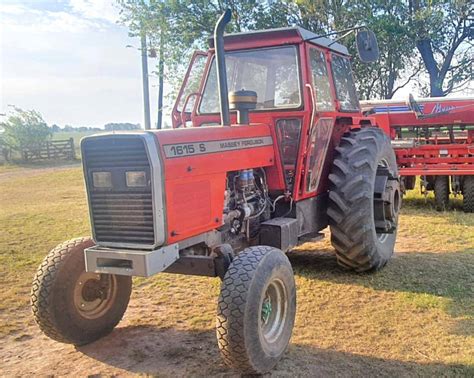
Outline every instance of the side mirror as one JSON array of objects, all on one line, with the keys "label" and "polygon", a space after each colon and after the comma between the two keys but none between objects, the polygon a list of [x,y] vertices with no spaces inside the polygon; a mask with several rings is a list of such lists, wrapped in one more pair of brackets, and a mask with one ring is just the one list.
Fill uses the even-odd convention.
[{"label": "side mirror", "polygon": [[358,54],[362,62],[367,63],[371,63],[377,61],[379,57],[379,50],[376,36],[371,30],[365,29],[367,30],[358,31],[356,37],[356,43]]}]

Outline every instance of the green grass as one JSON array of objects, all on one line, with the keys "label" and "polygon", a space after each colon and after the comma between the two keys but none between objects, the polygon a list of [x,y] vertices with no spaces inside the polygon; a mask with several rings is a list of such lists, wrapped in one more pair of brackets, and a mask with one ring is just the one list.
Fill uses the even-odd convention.
[{"label": "green grass", "polygon": [[[0,296],[0,328],[10,330],[21,325],[9,316],[27,305],[29,298],[29,286],[34,274],[35,269],[47,251],[60,242],[76,236],[89,234],[89,230],[83,185],[83,181],[80,168],[74,168],[53,172],[46,172],[35,175],[14,176],[10,179],[0,179],[0,284],[2,288]],[[6,315],[8,319],[1,319]]]},{"label": "green grass", "polygon": [[[316,365],[323,376],[348,375],[433,376],[468,376],[474,374],[474,215],[462,213],[459,200],[454,201],[454,209],[446,212],[434,212],[432,197],[424,199],[418,191],[413,191],[404,199],[395,257],[382,271],[371,274],[354,274],[338,268],[329,239],[317,244],[307,243],[288,254],[294,268],[297,285],[298,309],[292,342],[282,364],[284,372],[311,376]],[[8,337],[24,327],[26,322],[31,324],[28,302],[31,281],[37,266],[48,251],[62,241],[90,233],[81,168],[75,167],[27,174],[0,177],[0,337]],[[212,340],[216,301],[219,289],[219,280],[162,274],[151,278],[135,280],[135,307],[142,300],[149,305],[140,311],[140,316],[128,320],[129,327],[149,327],[153,329],[170,329],[190,335],[196,334]],[[202,366],[189,355],[186,361]]]}]

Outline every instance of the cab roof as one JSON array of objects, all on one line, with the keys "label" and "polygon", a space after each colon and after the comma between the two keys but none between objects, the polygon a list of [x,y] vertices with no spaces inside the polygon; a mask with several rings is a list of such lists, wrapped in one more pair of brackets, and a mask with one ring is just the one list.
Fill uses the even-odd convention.
[{"label": "cab roof", "polygon": [[[255,42],[259,42],[261,43],[267,41],[269,46],[278,45],[308,41],[311,43],[345,55],[349,55],[347,48],[343,45],[328,38],[320,36],[299,26],[294,27],[278,28],[262,30],[234,33],[224,35],[224,40],[225,46],[231,49],[237,44],[241,49],[242,44]],[[214,42],[213,38],[209,38],[209,42],[210,48],[214,48]]]}]

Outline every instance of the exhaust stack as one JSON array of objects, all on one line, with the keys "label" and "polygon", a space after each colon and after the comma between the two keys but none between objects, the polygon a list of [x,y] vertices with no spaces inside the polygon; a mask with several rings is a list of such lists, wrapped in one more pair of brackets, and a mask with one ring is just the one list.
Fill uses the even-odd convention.
[{"label": "exhaust stack", "polygon": [[225,28],[231,19],[231,12],[228,8],[220,17],[216,24],[214,32],[214,41],[217,69],[217,75],[219,91],[219,95],[221,118],[221,122],[223,126],[230,126],[230,116],[228,95],[228,91],[226,70],[224,44],[224,38],[223,36]]}]

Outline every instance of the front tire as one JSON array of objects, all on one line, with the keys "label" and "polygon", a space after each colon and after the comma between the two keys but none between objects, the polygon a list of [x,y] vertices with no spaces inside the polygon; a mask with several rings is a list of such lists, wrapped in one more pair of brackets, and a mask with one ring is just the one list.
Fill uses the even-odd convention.
[{"label": "front tire", "polygon": [[331,242],[335,249],[338,262],[342,267],[360,272],[379,269],[383,267],[391,257],[393,253],[398,223],[398,215],[401,203],[401,193],[395,156],[389,139],[381,129],[370,127],[345,133],[336,149],[332,170],[329,176],[330,185],[329,192],[328,214],[331,233]]},{"label": "front tire", "polygon": [[291,337],[296,311],[296,290],[292,267],[286,255],[278,249],[266,246],[254,246],[246,249],[234,259],[224,277],[218,302],[216,331],[219,349],[227,365],[243,373],[260,374],[267,372],[273,368],[283,355]]},{"label": "front tire", "polygon": [[78,238],[60,244],[47,255],[37,270],[32,286],[31,297],[32,312],[37,323],[45,335],[59,342],[81,345],[92,342],[110,333],[121,319],[128,305],[131,292],[132,282],[131,277],[108,274],[99,274],[85,272],[84,249],[94,246],[94,242],[89,238]]}]

